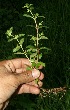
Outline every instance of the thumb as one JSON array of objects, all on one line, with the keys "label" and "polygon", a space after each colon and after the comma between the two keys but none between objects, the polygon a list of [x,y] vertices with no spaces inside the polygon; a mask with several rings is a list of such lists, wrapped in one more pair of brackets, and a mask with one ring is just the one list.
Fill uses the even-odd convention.
[{"label": "thumb", "polygon": [[37,79],[40,75],[40,71],[35,69],[31,70],[33,71],[28,70],[24,72],[19,74],[15,74],[15,76],[19,85],[25,83],[27,83],[33,81],[35,79]]}]

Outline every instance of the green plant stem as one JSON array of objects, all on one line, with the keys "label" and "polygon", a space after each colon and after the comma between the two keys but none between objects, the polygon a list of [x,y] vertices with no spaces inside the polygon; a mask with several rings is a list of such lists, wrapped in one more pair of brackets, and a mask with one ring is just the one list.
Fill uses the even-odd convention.
[{"label": "green plant stem", "polygon": [[19,45],[23,52],[23,53],[29,61],[30,61],[30,60],[27,55],[26,51],[24,51],[24,50],[18,39],[16,39]]},{"label": "green plant stem", "polygon": [[39,56],[39,46],[38,48],[39,44],[39,37],[38,39],[39,35],[39,30],[38,26],[37,21],[33,13],[32,12],[31,10],[30,12],[31,14],[35,23],[36,33],[37,33],[36,37],[37,37],[36,43],[37,53],[37,62],[38,64]]},{"label": "green plant stem", "polygon": [[39,42],[39,37],[38,39],[39,35],[39,30],[38,26],[37,21],[33,13],[30,11],[31,14],[35,23],[36,33],[37,33],[36,37],[37,37],[36,43],[37,51],[37,62],[38,64],[39,56],[39,46],[38,48]]},{"label": "green plant stem", "polygon": [[39,59],[39,37],[38,39],[39,35],[39,30],[38,25],[36,20],[34,20],[35,22],[36,27],[35,25],[36,28],[37,38],[36,42],[37,40],[36,44],[37,50],[37,63]]},{"label": "green plant stem", "polygon": [[30,11],[31,14],[34,20],[34,16],[32,12]]}]

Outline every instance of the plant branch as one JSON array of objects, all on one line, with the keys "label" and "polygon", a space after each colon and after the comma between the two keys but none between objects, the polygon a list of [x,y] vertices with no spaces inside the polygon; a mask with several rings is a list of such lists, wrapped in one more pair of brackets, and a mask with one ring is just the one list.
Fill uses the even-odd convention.
[{"label": "plant branch", "polygon": [[37,40],[36,41],[37,53],[37,63],[39,59],[39,30],[38,25],[36,19],[34,20],[35,22],[36,27],[35,25],[37,36],[36,34]]},{"label": "plant branch", "polygon": [[23,52],[23,53],[29,61],[30,61],[30,60],[27,55],[26,51],[24,51],[24,50],[18,39],[16,39],[19,45]]}]

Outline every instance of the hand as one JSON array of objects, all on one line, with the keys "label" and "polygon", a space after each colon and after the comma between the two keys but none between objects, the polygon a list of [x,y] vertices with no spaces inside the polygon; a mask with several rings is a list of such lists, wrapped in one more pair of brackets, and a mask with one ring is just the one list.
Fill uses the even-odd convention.
[{"label": "hand", "polygon": [[16,94],[27,93],[38,94],[40,93],[40,89],[38,89],[42,86],[42,82],[40,81],[39,81],[38,85],[34,83],[36,82],[34,81],[36,78],[40,78],[38,79],[41,80],[44,78],[43,72],[42,74],[39,70],[33,69],[32,71],[28,71],[26,70],[27,66],[31,66],[31,65],[28,59],[20,58],[19,59],[15,59],[2,61],[0,63],[0,109],[3,110],[4,110],[4,109],[7,105],[11,96],[13,95],[11,94],[18,93]]}]

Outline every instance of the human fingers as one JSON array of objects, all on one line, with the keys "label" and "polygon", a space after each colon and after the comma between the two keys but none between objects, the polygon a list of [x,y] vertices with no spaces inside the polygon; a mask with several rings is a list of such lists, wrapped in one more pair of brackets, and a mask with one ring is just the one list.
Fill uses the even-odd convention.
[{"label": "human fingers", "polygon": [[16,82],[20,85],[21,84],[30,82],[38,78],[39,78],[40,74],[40,71],[35,69],[34,69],[31,71],[29,70],[19,74],[14,74],[16,79]]},{"label": "human fingers", "polygon": [[5,66],[1,66],[3,67],[0,67],[0,103],[4,102],[11,97],[11,96],[17,89],[21,84],[24,84],[30,82],[34,80],[40,76],[40,71],[35,69],[34,69],[31,71],[26,71],[22,73],[18,74],[13,74],[8,71],[7,70]]},{"label": "human fingers", "polygon": [[11,60],[16,69],[19,68],[23,68],[25,64],[26,65],[31,66],[31,64],[29,60],[25,58],[15,58],[17,59],[13,59]]},{"label": "human fingers", "polygon": [[25,93],[38,94],[40,93],[40,89],[39,88],[28,84],[23,84],[25,85],[20,85],[16,93],[19,94]]},{"label": "human fingers", "polygon": [[45,75],[41,72],[40,71],[40,75],[38,79],[39,79],[38,83],[37,85],[35,80],[34,80],[28,83],[30,85],[36,86],[37,87],[41,87],[43,84],[43,82],[39,80],[43,80],[44,76]]},{"label": "human fingers", "polygon": [[37,87],[40,87],[38,88],[42,87],[43,83],[43,82],[39,80],[37,84],[35,80],[34,81],[27,83],[26,84]]},{"label": "human fingers", "polygon": [[44,75],[41,71],[40,73],[39,80],[43,80],[44,76]]},{"label": "human fingers", "polygon": [[1,60],[0,65],[1,65],[5,66],[8,70],[10,72],[18,72],[20,71],[23,72],[21,71],[23,67],[24,71],[25,71],[27,66],[31,66],[31,64],[29,60],[25,58],[17,58],[15,59],[2,61]]}]

